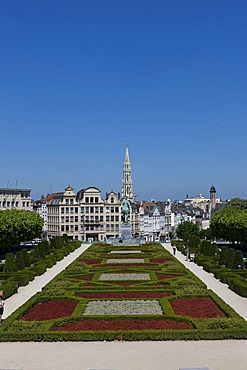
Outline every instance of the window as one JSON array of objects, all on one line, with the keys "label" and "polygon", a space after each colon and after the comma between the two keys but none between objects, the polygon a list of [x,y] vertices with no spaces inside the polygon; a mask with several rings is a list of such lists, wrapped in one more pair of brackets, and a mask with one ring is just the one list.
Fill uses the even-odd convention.
[{"label": "window", "polygon": [[61,219],[61,223],[64,223],[64,216],[62,216]]},{"label": "window", "polygon": [[90,207],[90,213],[94,213],[94,207]]},{"label": "window", "polygon": [[84,207],[81,207],[81,213],[84,213]]},{"label": "window", "polygon": [[86,203],[89,203],[89,197],[86,197],[85,200]]},{"label": "window", "polygon": [[98,203],[99,202],[99,198],[97,197],[95,197],[95,203]]},{"label": "window", "polygon": [[68,205],[69,205],[69,199],[65,199],[65,204]]},{"label": "window", "polygon": [[70,214],[73,214],[74,212],[74,208],[72,207],[70,207]]},{"label": "window", "polygon": [[75,225],[75,231],[78,231],[78,227],[79,226]]},{"label": "window", "polygon": [[95,213],[99,213],[99,207],[95,207]]},{"label": "window", "polygon": [[64,214],[64,207],[61,207],[61,214]]},{"label": "window", "polygon": [[100,213],[103,213],[103,207],[100,207]]},{"label": "window", "polygon": [[114,207],[111,207],[111,213],[114,213]]},{"label": "window", "polygon": [[69,222],[69,216],[66,216],[66,222]]},{"label": "window", "polygon": [[89,207],[85,207],[85,213],[89,213]]},{"label": "window", "polygon": [[110,202],[113,203],[114,203],[114,199],[115,198],[111,197]]},{"label": "window", "polygon": [[115,211],[116,213],[119,212],[119,207],[115,207]]},{"label": "window", "polygon": [[75,207],[75,213],[78,214],[78,207]]},{"label": "window", "polygon": [[109,222],[110,218],[107,214],[106,218],[106,222]]},{"label": "window", "polygon": [[69,214],[69,207],[66,207],[66,214]]},{"label": "window", "polygon": [[92,197],[90,197],[90,203],[94,203],[94,198]]},{"label": "window", "polygon": [[61,228],[61,232],[65,231],[64,230],[64,225],[62,225]]},{"label": "window", "polygon": [[19,202],[17,200],[16,205],[17,208],[19,206]]},{"label": "window", "polygon": [[114,216],[111,216],[111,222],[114,222]]},{"label": "window", "polygon": [[72,198],[71,200],[70,198],[70,204],[73,204],[74,203]]},{"label": "window", "polygon": [[70,222],[73,222],[74,221],[74,217],[72,216],[70,216]]},{"label": "window", "polygon": [[[22,202],[22,207],[25,207],[26,206],[26,202]],[[8,205],[9,201],[8,203],[7,201],[7,207]]]},{"label": "window", "polygon": [[78,216],[75,216],[75,222],[78,222]]},{"label": "window", "polygon": [[119,216],[116,216],[115,219],[115,221],[119,221]]}]

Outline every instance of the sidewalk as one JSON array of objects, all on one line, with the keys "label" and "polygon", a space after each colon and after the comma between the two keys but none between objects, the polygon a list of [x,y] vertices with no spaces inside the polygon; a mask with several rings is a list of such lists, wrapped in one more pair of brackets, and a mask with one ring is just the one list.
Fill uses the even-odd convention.
[{"label": "sidewalk", "polygon": [[[212,290],[220,297],[230,306],[241,316],[247,321],[247,298],[242,297],[238,295],[229,289],[227,285],[222,283],[214,277],[214,275],[203,270],[202,266],[199,266],[193,262],[187,261],[186,262],[185,257],[181,252],[177,251],[175,257],[187,268],[191,271],[201,280],[207,285],[207,288]],[[162,243],[163,247],[173,255],[173,250],[170,243]],[[247,364],[246,367],[247,369]]]},{"label": "sidewalk", "polygon": [[58,262],[52,267],[48,269],[43,275],[37,277],[26,286],[19,288],[17,293],[12,296],[5,301],[5,308],[3,316],[3,319],[7,318],[10,315],[19,307],[24,304],[24,303],[38,292],[41,291],[44,286],[63,270],[85,251],[91,244],[83,244],[77,249],[68,255],[62,260]]}]

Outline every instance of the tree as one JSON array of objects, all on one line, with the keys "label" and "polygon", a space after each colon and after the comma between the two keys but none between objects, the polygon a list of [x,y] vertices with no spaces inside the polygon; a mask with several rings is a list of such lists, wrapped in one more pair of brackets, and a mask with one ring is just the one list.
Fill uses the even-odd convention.
[{"label": "tree", "polygon": [[235,252],[234,248],[229,248],[227,249],[226,262],[226,266],[228,269],[232,269],[233,267],[233,265],[235,257]]},{"label": "tree", "polygon": [[24,262],[23,257],[22,251],[18,251],[16,254],[16,266],[18,271],[21,271],[25,266]]},{"label": "tree", "polygon": [[5,257],[5,262],[3,271],[6,272],[15,272],[17,270],[16,265],[16,261],[13,253],[7,253]]},{"label": "tree", "polygon": [[184,237],[186,237],[186,233],[190,235],[192,234],[197,235],[199,235],[199,230],[198,226],[188,221],[185,221],[178,225],[178,226],[176,230],[177,237],[181,239],[185,240]]},{"label": "tree", "polygon": [[244,268],[244,264],[243,255],[241,251],[239,250],[237,250],[235,254],[235,256],[233,264],[233,268],[236,269],[240,269],[238,268],[242,269]]},{"label": "tree", "polygon": [[28,241],[40,236],[42,232],[43,224],[43,220],[41,216],[34,212],[30,211],[19,210],[13,209],[8,210],[0,211],[0,245],[3,250],[20,244],[20,242]]},{"label": "tree", "polygon": [[233,243],[236,242],[247,243],[247,210],[243,210],[235,208],[224,208],[224,209],[215,213],[212,218],[210,222],[210,226],[215,237],[229,241]]},{"label": "tree", "polygon": [[220,253],[220,257],[219,262],[220,265],[226,265],[227,248],[226,246],[222,246]]},{"label": "tree", "polygon": [[26,267],[30,266],[30,262],[28,253],[26,249],[25,248],[23,249],[22,250],[23,261],[25,266]]},{"label": "tree", "polygon": [[247,209],[247,199],[235,198],[234,198],[230,200],[226,206],[226,208],[234,208],[238,209],[245,210]]}]

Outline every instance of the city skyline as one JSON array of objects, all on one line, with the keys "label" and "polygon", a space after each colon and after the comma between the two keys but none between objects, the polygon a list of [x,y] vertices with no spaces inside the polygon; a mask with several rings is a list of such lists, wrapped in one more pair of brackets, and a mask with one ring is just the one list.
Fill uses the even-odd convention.
[{"label": "city skyline", "polygon": [[29,1],[21,2],[14,0],[2,4],[1,11],[0,93],[1,105],[0,115],[1,139],[0,153],[2,158],[0,187],[16,187],[32,189],[32,197],[37,200],[42,194],[63,191],[69,183],[77,190],[94,185],[100,189],[103,195],[110,191],[121,192],[121,184],[125,146],[129,147],[133,181],[133,191],[138,200],[184,199],[186,195],[195,196],[201,193],[207,198],[212,184],[216,187],[217,195],[224,200],[236,197],[247,198],[245,162],[247,76],[246,68],[247,54],[245,46],[247,33],[246,19],[247,4],[243,1],[232,2],[227,0],[215,2],[181,1],[99,1],[44,1],[40,3]]}]

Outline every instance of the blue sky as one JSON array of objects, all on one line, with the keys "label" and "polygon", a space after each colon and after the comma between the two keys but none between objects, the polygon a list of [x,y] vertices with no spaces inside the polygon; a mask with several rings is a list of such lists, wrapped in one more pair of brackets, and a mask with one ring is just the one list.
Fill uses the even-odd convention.
[{"label": "blue sky", "polygon": [[103,198],[108,190],[120,191],[125,147],[128,143],[132,167],[133,187],[139,199],[183,199],[187,192],[191,196],[201,193],[207,196],[211,185],[215,185],[218,196],[227,199],[238,196],[247,199],[246,141],[247,135],[247,47],[247,1],[209,0],[194,1],[174,0],[69,0],[24,0],[1,0],[0,5],[0,86],[1,164],[0,187],[15,186],[32,189],[32,196],[37,200],[42,194],[64,190],[69,183],[77,190],[93,185],[101,189]]}]

